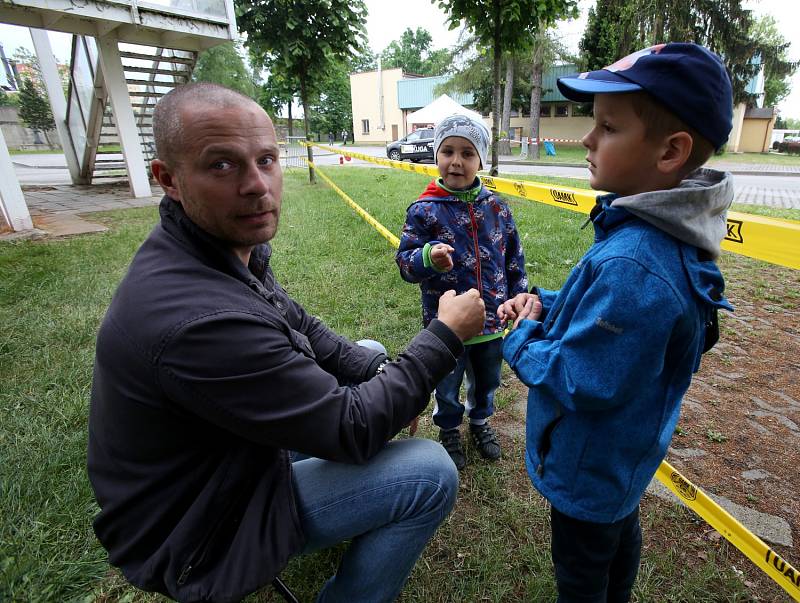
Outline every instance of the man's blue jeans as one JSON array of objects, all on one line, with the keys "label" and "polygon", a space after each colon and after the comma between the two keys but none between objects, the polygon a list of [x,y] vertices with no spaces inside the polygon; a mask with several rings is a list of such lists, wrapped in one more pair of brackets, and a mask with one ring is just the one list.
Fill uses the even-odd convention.
[{"label": "man's blue jeans", "polygon": [[293,463],[293,481],[300,519],[307,542],[304,552],[330,547],[352,538],[336,574],[326,582],[317,599],[318,603],[373,603],[394,601],[401,591],[416,561],[437,528],[453,508],[458,488],[458,474],[449,456],[439,444],[427,439],[411,439],[390,441],[384,449],[364,465],[353,465],[310,458]]},{"label": "man's blue jeans", "polygon": [[490,417],[494,411],[493,403],[495,391],[500,386],[503,338],[499,337],[489,341],[465,346],[465,350],[459,358],[455,369],[436,386],[435,393],[436,405],[433,415],[433,422],[442,429],[450,429],[458,427],[461,423],[465,408],[459,399],[461,384],[466,372],[467,398],[467,411],[470,419],[484,419]]}]

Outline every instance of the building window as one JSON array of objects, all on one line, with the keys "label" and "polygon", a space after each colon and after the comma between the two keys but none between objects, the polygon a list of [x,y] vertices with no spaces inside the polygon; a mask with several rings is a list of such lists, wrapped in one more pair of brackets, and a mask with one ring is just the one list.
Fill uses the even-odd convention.
[{"label": "building window", "polygon": [[369,120],[367,119],[363,119],[362,122],[362,134],[366,134],[365,135],[370,133],[369,126]]},{"label": "building window", "polygon": [[593,105],[590,101],[586,103],[578,103],[572,105],[572,116],[592,116],[593,112]]},{"label": "building window", "polygon": [[540,108],[540,117],[551,117],[551,105],[541,105]]},{"label": "building window", "polygon": [[564,104],[562,105],[556,105],[555,110],[555,117],[567,117],[569,114],[568,105]]}]

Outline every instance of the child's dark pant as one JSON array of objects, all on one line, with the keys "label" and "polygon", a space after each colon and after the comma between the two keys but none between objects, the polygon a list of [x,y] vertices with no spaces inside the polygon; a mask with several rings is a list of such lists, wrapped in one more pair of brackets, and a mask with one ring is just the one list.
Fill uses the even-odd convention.
[{"label": "child's dark pant", "polygon": [[641,544],[641,532],[639,522],[639,507],[635,511],[621,520],[608,524],[601,524],[576,520],[561,513],[554,508],[551,509],[552,553],[559,596],[558,603],[626,603],[630,598],[632,588],[639,568]]}]

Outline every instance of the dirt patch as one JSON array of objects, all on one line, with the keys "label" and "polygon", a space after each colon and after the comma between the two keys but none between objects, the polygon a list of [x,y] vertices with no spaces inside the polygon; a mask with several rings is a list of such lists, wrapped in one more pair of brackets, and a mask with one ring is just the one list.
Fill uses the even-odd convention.
[{"label": "dirt patch", "polygon": [[[725,497],[739,504],[786,520],[791,528],[793,547],[770,545],[797,569],[800,564],[800,378],[800,272],[726,254],[719,263],[728,283],[726,293],[736,310],[734,314],[721,313],[720,342],[703,360],[683,403],[680,420],[666,459],[704,491]],[[733,547],[721,547],[719,535],[704,522],[692,518],[691,539],[723,554],[731,565],[738,568],[755,601],[789,601],[784,592]],[[512,376],[507,379],[509,388],[518,392],[494,421],[499,431],[513,429],[528,390]],[[671,538],[669,526],[657,524],[655,536],[665,542]],[[645,509],[665,504],[646,496]]]}]

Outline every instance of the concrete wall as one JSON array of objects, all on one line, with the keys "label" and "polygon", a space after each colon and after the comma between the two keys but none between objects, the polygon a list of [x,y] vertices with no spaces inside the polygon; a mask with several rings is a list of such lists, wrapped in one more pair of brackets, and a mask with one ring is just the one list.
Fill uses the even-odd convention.
[{"label": "concrete wall", "polygon": [[[382,79],[384,130],[379,129],[380,121],[379,83],[377,71],[350,74],[353,122],[352,130],[356,143],[385,143],[390,142],[405,135],[403,115],[398,105],[397,83],[403,76],[402,69],[388,69],[381,72]],[[364,133],[363,120],[369,120],[369,133]]]},{"label": "concrete wall", "polygon": [[[44,149],[48,149],[44,133],[39,133],[40,144],[36,144],[36,136],[32,130],[24,126],[21,122],[18,115],[18,108],[11,106],[0,107],[0,126],[7,145],[10,150],[23,150]],[[51,130],[46,134],[54,148],[60,148],[58,135],[55,130]]]}]

